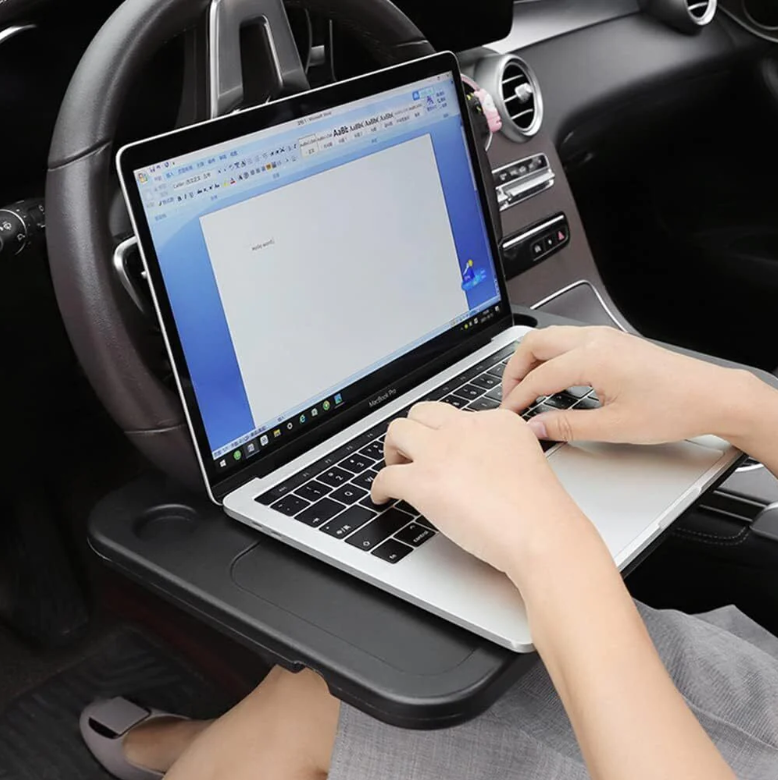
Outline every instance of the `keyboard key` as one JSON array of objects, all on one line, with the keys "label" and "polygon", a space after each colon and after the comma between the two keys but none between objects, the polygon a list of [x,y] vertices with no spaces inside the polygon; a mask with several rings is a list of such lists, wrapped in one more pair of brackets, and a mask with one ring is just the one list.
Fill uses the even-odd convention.
[{"label": "keyboard key", "polygon": [[324,496],[332,490],[332,487],[328,486],[315,480],[297,489],[296,494],[310,501],[315,501]]},{"label": "keyboard key", "polygon": [[367,491],[355,485],[347,484],[332,493],[330,497],[345,504],[352,504],[365,497],[367,493]]},{"label": "keyboard key", "polygon": [[310,505],[310,502],[303,499],[293,494],[291,494],[282,498],[270,506],[271,508],[284,514],[289,516],[293,516]]},{"label": "keyboard key", "polygon": [[376,513],[362,506],[352,506],[325,525],[321,526],[319,530],[331,536],[341,539],[345,538],[375,517]]},{"label": "keyboard key", "polygon": [[597,400],[591,397],[587,397],[577,403],[577,405],[573,408],[576,410],[585,410],[596,409],[601,407],[601,403]]},{"label": "keyboard key", "polygon": [[359,454],[375,460],[382,460],[384,456],[384,448],[381,442],[374,441],[366,447],[361,450]]},{"label": "keyboard key", "polygon": [[412,552],[413,548],[394,539],[390,539],[372,551],[373,555],[393,564],[398,562]]},{"label": "keyboard key", "polygon": [[310,480],[317,475],[320,471],[315,470],[313,465],[312,465],[295,475],[295,479],[299,478],[301,484]]},{"label": "keyboard key", "polygon": [[450,404],[456,408],[462,409],[467,405],[468,401],[455,395],[450,395],[440,400],[444,403]]},{"label": "keyboard key", "polygon": [[512,357],[519,345],[521,341],[516,341],[501,350],[493,356],[493,358],[499,360],[501,359],[504,364],[507,364],[508,360]]},{"label": "keyboard key", "polygon": [[471,402],[466,408],[469,410],[476,411],[482,411],[494,409],[499,407],[499,402],[495,400],[484,397]]},{"label": "keyboard key", "polygon": [[352,480],[352,484],[356,485],[368,491],[371,489],[372,483],[377,473],[377,471],[371,469],[356,477]]},{"label": "keyboard key", "polygon": [[434,401],[442,399],[444,396],[448,395],[460,385],[453,381],[444,384],[435,389],[428,395],[426,400]]},{"label": "keyboard key", "polygon": [[337,464],[341,467],[355,474],[360,473],[369,467],[373,465],[374,460],[358,453]]},{"label": "keyboard key", "polygon": [[317,527],[329,520],[345,509],[344,505],[332,500],[329,498],[323,498],[297,515],[295,519],[313,527]]},{"label": "keyboard key", "polygon": [[351,473],[342,469],[337,467],[334,467],[320,474],[319,480],[333,487],[337,487],[349,481],[352,475]]},{"label": "keyboard key", "polygon": [[588,386],[574,386],[567,389],[566,392],[570,395],[578,399],[584,398],[592,392],[592,388]]},{"label": "keyboard key", "polygon": [[355,450],[359,450],[374,440],[385,431],[386,424],[382,422],[372,428],[371,429],[355,438],[352,442],[355,446]]},{"label": "keyboard key", "polygon": [[487,393],[485,397],[491,400],[494,400],[498,402],[498,405],[502,400],[502,385],[498,385]]},{"label": "keyboard key", "polygon": [[349,443],[345,445],[343,445],[336,450],[330,453],[328,457],[335,459],[335,462],[338,462],[343,459],[349,455],[354,451],[354,447]]},{"label": "keyboard key", "polygon": [[472,384],[469,384],[456,390],[456,396],[470,400],[480,397],[485,391],[485,389]]},{"label": "keyboard key", "polygon": [[384,513],[352,535],[346,542],[365,551],[372,549],[390,537],[410,522],[410,516],[393,508]]},{"label": "keyboard key", "polygon": [[422,517],[418,517],[413,521],[416,523],[424,526],[434,531],[437,531],[437,529],[426,517],[420,516]]},{"label": "keyboard key", "polygon": [[486,373],[474,378],[471,383],[488,390],[500,385],[502,380],[488,373]]},{"label": "keyboard key", "polygon": [[496,365],[489,369],[487,373],[490,374],[500,380],[502,379],[506,367],[503,363],[499,363]]},{"label": "keyboard key", "polygon": [[544,404],[540,404],[522,414],[522,419],[528,420],[542,413],[554,411],[556,410],[552,407],[546,406]]},{"label": "keyboard key", "polygon": [[341,460],[346,455],[339,455],[337,451],[326,456],[310,466],[308,470],[313,472],[313,476],[317,476],[323,471],[329,469]]},{"label": "keyboard key", "polygon": [[420,513],[411,505],[405,501],[400,501],[396,506],[397,509],[407,513],[415,517]]},{"label": "keyboard key", "polygon": [[557,394],[550,396],[545,399],[544,404],[556,409],[567,409],[576,403],[576,399],[563,393],[557,393]]},{"label": "keyboard key", "polygon": [[360,501],[360,505],[367,507],[369,509],[379,512],[385,511],[388,508],[392,506],[392,499],[382,504],[376,504],[371,497],[369,493],[365,498]]},{"label": "keyboard key", "polygon": [[290,477],[289,479],[278,485],[269,491],[255,498],[256,501],[266,506],[268,506],[282,497],[290,493],[303,482],[297,481]]},{"label": "keyboard key", "polygon": [[432,530],[424,526],[415,523],[411,523],[395,535],[395,538],[414,547],[418,547],[435,535]]},{"label": "keyboard key", "polygon": [[470,381],[474,377],[481,373],[483,370],[476,367],[472,367],[456,376],[451,382],[454,387],[458,387],[463,385]]}]

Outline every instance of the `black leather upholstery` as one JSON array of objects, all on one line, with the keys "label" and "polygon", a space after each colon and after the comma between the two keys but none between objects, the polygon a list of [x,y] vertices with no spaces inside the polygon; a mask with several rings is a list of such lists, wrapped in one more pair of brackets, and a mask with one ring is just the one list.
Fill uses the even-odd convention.
[{"label": "black leather upholstery", "polygon": [[[148,327],[131,307],[110,266],[115,242],[109,228],[110,177],[114,155],[113,140],[125,98],[142,68],[167,40],[200,23],[209,0],[127,0],[104,25],[83,57],[62,104],[51,147],[46,191],[48,244],[52,276],[61,312],[75,351],[89,379],[107,410],[141,451],[159,468],[194,488],[202,485],[178,397],[159,380],[151,365],[162,345],[148,342]],[[339,21],[367,44],[380,64],[387,65],[433,52],[417,27],[388,0],[291,0],[290,5],[307,8]]]}]

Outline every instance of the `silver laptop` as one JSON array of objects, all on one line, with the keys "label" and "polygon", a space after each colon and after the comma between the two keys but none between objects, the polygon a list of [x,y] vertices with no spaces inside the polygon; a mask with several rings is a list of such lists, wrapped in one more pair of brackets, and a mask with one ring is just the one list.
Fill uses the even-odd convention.
[{"label": "silver laptop", "polygon": [[[457,548],[409,504],[373,505],[368,491],[383,462],[383,442],[388,422],[422,399],[440,400],[474,412],[499,406],[502,370],[527,329],[513,324],[477,150],[454,55],[440,54],[130,145],[118,152],[119,171],[208,492],[235,519],[516,652],[534,649],[522,600],[507,578]],[[559,478],[599,530],[619,567],[625,567],[734,463],[740,453],[713,437],[669,446],[548,445],[546,454]],[[591,408],[598,402],[585,387],[550,398],[546,405]]]}]

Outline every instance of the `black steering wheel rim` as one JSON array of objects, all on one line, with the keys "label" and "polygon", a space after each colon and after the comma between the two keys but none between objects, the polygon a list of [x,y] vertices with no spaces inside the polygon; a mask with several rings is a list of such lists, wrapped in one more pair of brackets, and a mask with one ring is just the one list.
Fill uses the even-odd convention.
[{"label": "black steering wheel rim", "polygon": [[[180,400],[152,367],[162,345],[120,284],[111,264],[116,242],[109,225],[115,141],[120,115],[131,88],[150,59],[169,40],[201,24],[213,0],[126,0],[103,26],[84,55],[62,103],[51,146],[46,190],[48,247],[52,278],[60,310],[75,353],[102,404],[128,437],[157,468],[193,488],[203,487]],[[419,30],[390,0],[287,0],[287,4],[329,17],[365,42],[380,65],[388,65],[432,53],[433,49]]]}]

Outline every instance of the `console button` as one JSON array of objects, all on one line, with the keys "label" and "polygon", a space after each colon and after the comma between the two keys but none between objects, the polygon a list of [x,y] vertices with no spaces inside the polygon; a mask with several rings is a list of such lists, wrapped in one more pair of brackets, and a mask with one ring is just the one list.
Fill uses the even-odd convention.
[{"label": "console button", "polygon": [[537,240],[531,244],[530,249],[530,254],[533,259],[539,259],[543,254],[545,250],[543,240]]},{"label": "console button", "polygon": [[512,177],[509,169],[504,170],[500,171],[494,175],[494,181],[496,186],[500,186],[507,183],[511,181]]}]

